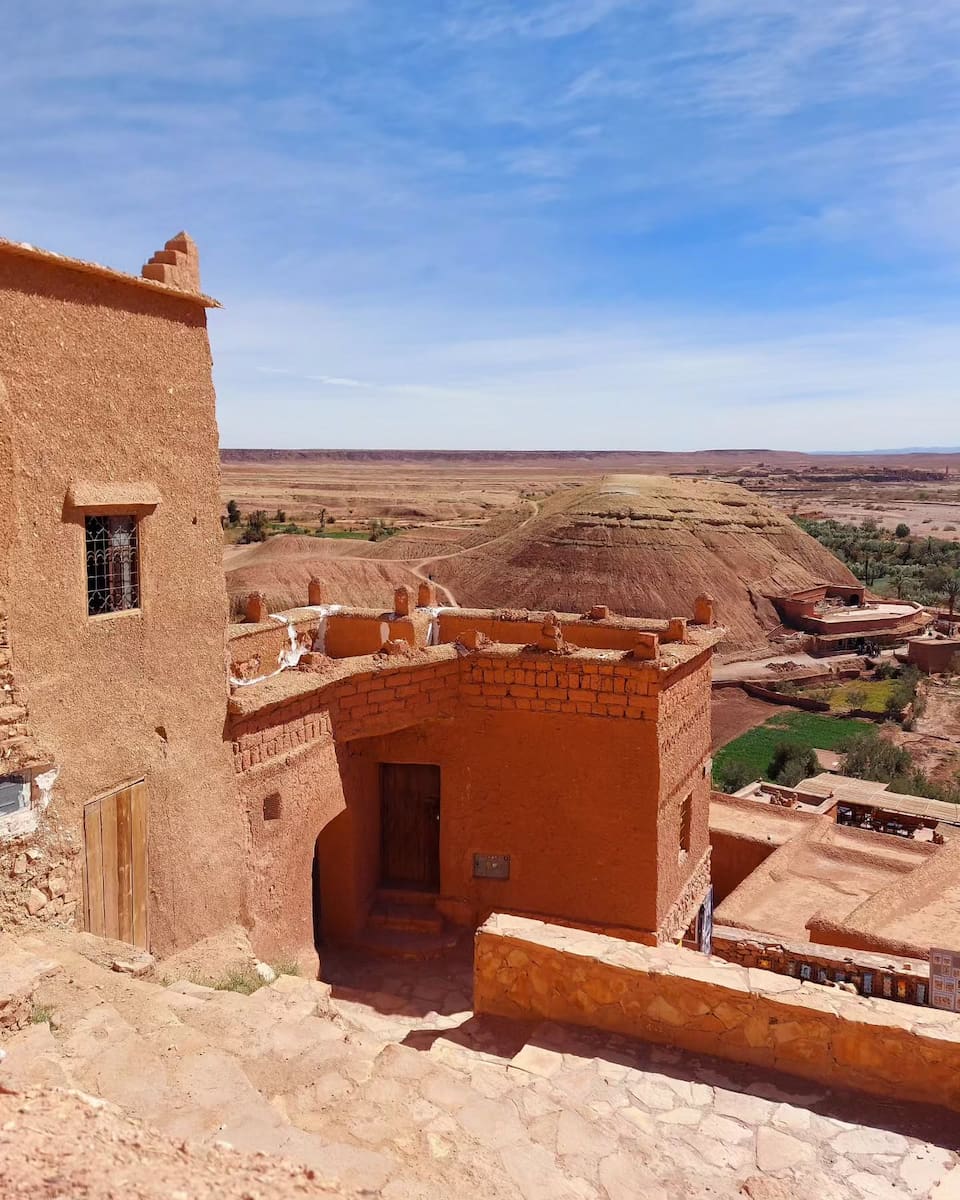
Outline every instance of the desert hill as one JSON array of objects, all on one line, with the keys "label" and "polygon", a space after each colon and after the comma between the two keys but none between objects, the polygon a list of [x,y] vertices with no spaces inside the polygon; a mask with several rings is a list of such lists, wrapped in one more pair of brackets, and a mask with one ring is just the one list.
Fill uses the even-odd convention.
[{"label": "desert hill", "polygon": [[239,609],[243,597],[254,591],[263,592],[271,612],[305,603],[310,579],[316,577],[323,580],[331,600],[347,605],[363,607],[387,607],[395,588],[401,584],[416,585],[419,580],[406,565],[363,557],[376,548],[373,543],[286,535],[281,535],[259,544],[225,547],[224,562],[228,595],[235,611]]},{"label": "desert hill", "polygon": [[274,609],[303,602],[311,575],[324,579],[329,597],[350,605],[386,606],[396,585],[414,583],[428,573],[461,605],[582,611],[596,603],[608,603],[615,612],[627,615],[671,616],[691,613],[695,595],[706,590],[716,598],[720,620],[728,627],[727,649],[761,646],[778,620],[766,594],[824,582],[855,582],[848,569],[784,515],[739,486],[663,476],[610,475],[583,486],[562,488],[543,502],[525,501],[522,511],[500,515],[483,527],[466,530],[415,530],[380,543],[280,536],[258,546],[228,548],[225,558],[229,593],[235,597],[260,589]]},{"label": "desert hill", "polygon": [[450,587],[461,604],[474,606],[523,605],[530,608],[581,611],[595,603],[607,603],[617,613],[663,617],[692,612],[694,597],[703,590],[715,596],[720,621],[730,630],[726,646],[740,648],[762,643],[779,620],[765,594],[826,581],[853,582],[853,576],[836,558],[781,513],[737,486],[663,476],[609,476],[583,487],[562,491],[545,501],[537,515],[494,542],[429,565],[437,581]]}]

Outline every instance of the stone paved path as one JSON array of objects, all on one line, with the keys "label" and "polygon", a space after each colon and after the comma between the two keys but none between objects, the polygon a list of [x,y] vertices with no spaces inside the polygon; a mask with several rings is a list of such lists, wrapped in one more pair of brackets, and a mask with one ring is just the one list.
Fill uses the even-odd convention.
[{"label": "stone paved path", "polygon": [[[325,957],[325,977],[332,983],[335,1008],[387,1045],[376,1061],[382,1078],[400,1086],[377,1095],[403,1097],[398,1124],[421,1123],[433,1155],[457,1160],[468,1174],[490,1150],[523,1200],[662,1198],[735,1196],[870,1200],[931,1196],[957,1160],[960,1121],[941,1111],[893,1104],[605,1034],[546,1024],[531,1026],[471,1015],[469,945],[443,964],[397,964],[340,954]],[[349,1130],[353,1104],[342,1106],[340,1119]]]},{"label": "stone paved path", "polygon": [[291,1159],[344,1186],[384,1200],[706,1200],[748,1196],[752,1200],[960,1200],[960,1171],[954,1171],[960,1122],[954,1114],[891,1104],[590,1031],[475,1017],[470,1010],[470,942],[439,964],[393,963],[342,953],[324,955],[325,984],[285,976],[249,996],[178,983],[131,979],[88,960],[66,936],[58,944],[24,939],[28,950],[56,960],[59,969],[40,984],[35,999],[49,1019],[5,1038],[0,1084],[75,1088],[102,1097],[169,1136],[207,1145],[218,1141]]}]

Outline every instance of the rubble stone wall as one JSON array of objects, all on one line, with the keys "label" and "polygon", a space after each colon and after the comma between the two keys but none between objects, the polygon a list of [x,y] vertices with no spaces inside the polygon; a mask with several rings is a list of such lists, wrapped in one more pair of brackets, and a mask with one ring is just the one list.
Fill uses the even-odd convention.
[{"label": "rubble stone wall", "polygon": [[478,931],[475,947],[474,1011],[523,1020],[548,1020],[592,1027],[766,1068],[772,1068],[822,1083],[910,1101],[934,1103],[960,1112],[960,1015],[861,997],[757,969],[709,959],[693,951],[664,947],[655,948],[521,918],[495,915]]},{"label": "rubble stone wall", "polygon": [[[81,898],[81,878],[78,840],[62,827],[55,807],[49,807],[50,788],[43,790],[33,783],[30,810],[0,819],[0,929],[10,929],[33,924],[50,924],[70,928],[77,923]],[[5,608],[0,605],[0,778],[23,774],[28,780],[51,766],[49,759],[31,735],[27,697],[16,681]]]}]

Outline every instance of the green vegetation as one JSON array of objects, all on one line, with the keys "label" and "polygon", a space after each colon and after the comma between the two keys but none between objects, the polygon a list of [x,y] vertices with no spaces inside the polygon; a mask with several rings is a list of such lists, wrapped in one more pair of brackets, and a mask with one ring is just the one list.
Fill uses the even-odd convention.
[{"label": "green vegetation", "polygon": [[398,529],[379,517],[370,522],[368,529],[342,530],[333,531],[330,527],[336,523],[336,518],[328,514],[326,507],[321,509],[315,525],[304,525],[287,519],[287,512],[279,507],[271,518],[265,510],[259,509],[244,515],[235,500],[229,500],[226,507],[227,517],[221,519],[227,542],[246,544],[262,542],[271,536],[279,534],[346,539],[380,541],[397,533]]},{"label": "green vegetation", "polygon": [[[735,791],[746,783],[758,779],[776,781],[773,772],[775,756],[787,745],[808,752],[815,747],[830,750],[841,750],[856,736],[876,737],[876,728],[860,720],[839,718],[827,714],[788,712],[773,716],[768,721],[729,743],[717,751],[714,757],[713,772],[714,783],[718,790]],[[735,787],[729,785],[737,778],[744,780]]]},{"label": "green vegetation", "polygon": [[818,762],[813,748],[782,740],[776,747],[770,765],[770,773],[773,780],[788,787],[793,787],[803,780],[819,772]]},{"label": "green vegetation", "polygon": [[912,697],[912,693],[901,703],[903,684],[893,679],[872,681],[855,680],[832,687],[810,688],[797,693],[804,696],[822,700],[829,703],[831,710],[839,712],[855,709],[878,713],[888,712],[895,704],[899,713]]},{"label": "green vegetation", "polygon": [[913,599],[926,604],[947,605],[952,612],[960,597],[960,543],[935,538],[910,536],[909,527],[902,523],[892,532],[879,527],[872,518],[859,525],[846,524],[832,520],[813,520],[794,518],[798,525],[838,557],[864,583],[886,595],[900,599]]},{"label": "green vegetation", "polygon": [[[266,981],[258,974],[254,966],[245,964],[240,964],[230,969],[220,980],[208,982],[206,985],[222,991],[231,991],[247,995],[251,994],[266,985]],[[275,975],[299,975],[299,966],[292,960],[285,960],[271,965]]]},{"label": "green vegetation", "polygon": [[54,1014],[53,1008],[49,1006],[36,1004],[32,1008],[29,1019],[31,1024],[42,1024],[49,1023]]},{"label": "green vegetation", "polygon": [[855,737],[848,746],[843,761],[843,773],[859,778],[878,780],[887,783],[891,792],[914,795],[956,803],[960,803],[960,786],[940,783],[930,780],[916,764],[908,750],[883,738],[873,737]]},{"label": "green vegetation", "polygon": [[244,530],[238,541],[245,544],[265,541],[268,534],[268,518],[265,510],[256,510],[245,517]]},{"label": "green vegetation", "polygon": [[386,539],[392,536],[398,532],[397,528],[388,524],[387,522],[379,518],[375,518],[370,523],[369,541],[378,542]]},{"label": "green vegetation", "polygon": [[717,790],[731,794],[757,778],[791,787],[818,772],[813,748],[842,752],[842,774],[889,783],[889,791],[960,803],[960,783],[942,783],[929,779],[917,764],[908,750],[879,735],[876,727],[862,720],[841,718],[826,714],[791,712],[777,715],[718,750],[714,756],[713,783]]}]

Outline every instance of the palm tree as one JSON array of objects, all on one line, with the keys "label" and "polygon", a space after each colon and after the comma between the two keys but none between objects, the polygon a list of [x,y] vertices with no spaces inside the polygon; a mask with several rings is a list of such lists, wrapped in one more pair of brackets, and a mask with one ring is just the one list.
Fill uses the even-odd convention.
[{"label": "palm tree", "polygon": [[960,593],[960,570],[954,570],[947,578],[944,584],[944,592],[948,600],[949,606],[949,614],[948,619],[952,625],[955,606]]}]

